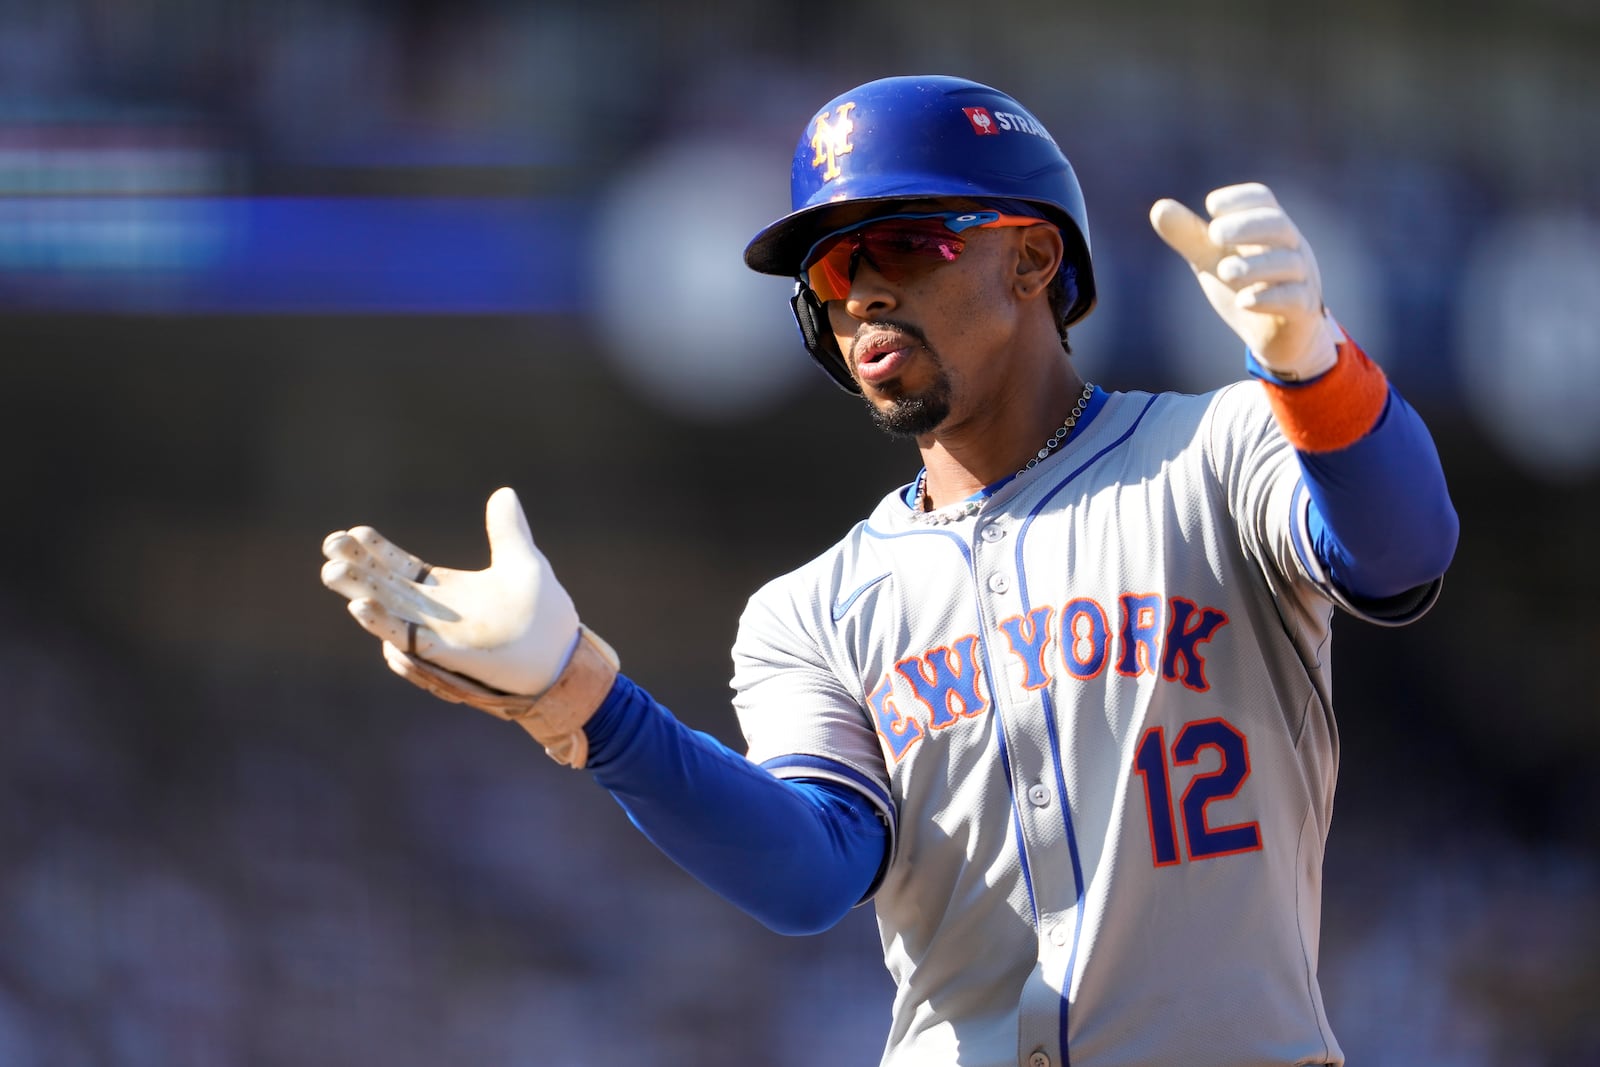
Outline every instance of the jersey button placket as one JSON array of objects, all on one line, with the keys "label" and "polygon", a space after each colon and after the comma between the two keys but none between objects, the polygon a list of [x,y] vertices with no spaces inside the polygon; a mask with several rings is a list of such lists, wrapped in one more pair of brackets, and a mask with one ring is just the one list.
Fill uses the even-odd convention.
[{"label": "jersey button placket", "polygon": [[990,576],[987,583],[990,590],[995,593],[1000,594],[1006,593],[1010,588],[1011,584],[1009,578],[1005,575],[1001,573],[995,573]]}]

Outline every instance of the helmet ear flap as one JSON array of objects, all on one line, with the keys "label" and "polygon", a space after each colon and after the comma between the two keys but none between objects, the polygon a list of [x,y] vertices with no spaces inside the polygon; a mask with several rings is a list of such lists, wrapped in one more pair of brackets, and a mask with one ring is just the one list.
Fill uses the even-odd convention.
[{"label": "helmet ear flap", "polygon": [[830,327],[826,310],[812,289],[802,279],[796,282],[790,305],[807,352],[838,386],[851,394],[860,395],[860,389],[850,374]]}]

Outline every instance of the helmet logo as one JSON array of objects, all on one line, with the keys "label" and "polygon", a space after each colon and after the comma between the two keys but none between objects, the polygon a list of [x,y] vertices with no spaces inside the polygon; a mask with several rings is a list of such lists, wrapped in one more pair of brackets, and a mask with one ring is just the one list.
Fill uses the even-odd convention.
[{"label": "helmet logo", "polygon": [[1000,131],[988,110],[982,107],[968,107],[962,109],[971,123],[975,132],[980,135],[997,135]]},{"label": "helmet logo", "polygon": [[836,157],[851,153],[854,147],[850,140],[854,130],[854,125],[848,114],[856,105],[852,102],[847,102],[835,109],[831,122],[827,111],[823,111],[815,120],[815,129],[810,142],[814,150],[813,167],[826,165],[821,178],[825,183],[843,174]]}]

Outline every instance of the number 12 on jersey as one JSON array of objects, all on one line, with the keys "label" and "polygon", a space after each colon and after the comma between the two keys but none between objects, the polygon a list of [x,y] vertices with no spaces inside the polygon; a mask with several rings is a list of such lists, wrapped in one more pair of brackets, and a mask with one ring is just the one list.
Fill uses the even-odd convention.
[{"label": "number 12 on jersey", "polygon": [[[1221,755],[1219,768],[1194,775],[1176,804],[1182,815],[1182,833],[1190,860],[1200,860],[1261,849],[1260,824],[1253,822],[1217,827],[1208,824],[1206,808],[1213,801],[1235,797],[1250,774],[1248,747],[1244,735],[1222,718],[1187,722],[1178,732],[1171,748],[1172,766],[1196,765],[1203,749],[1214,749]],[[1134,770],[1143,780],[1154,865],[1160,867],[1181,863],[1165,733],[1161,726],[1147,728],[1135,751]]]}]

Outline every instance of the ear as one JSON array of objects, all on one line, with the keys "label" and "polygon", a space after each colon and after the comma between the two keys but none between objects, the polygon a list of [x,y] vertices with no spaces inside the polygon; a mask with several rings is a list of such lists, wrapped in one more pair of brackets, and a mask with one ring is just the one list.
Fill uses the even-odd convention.
[{"label": "ear", "polygon": [[1060,233],[1054,226],[1041,224],[1022,228],[1014,284],[1015,290],[1019,296],[1027,298],[1044,295],[1048,284],[1056,275],[1064,257],[1064,245]]}]

